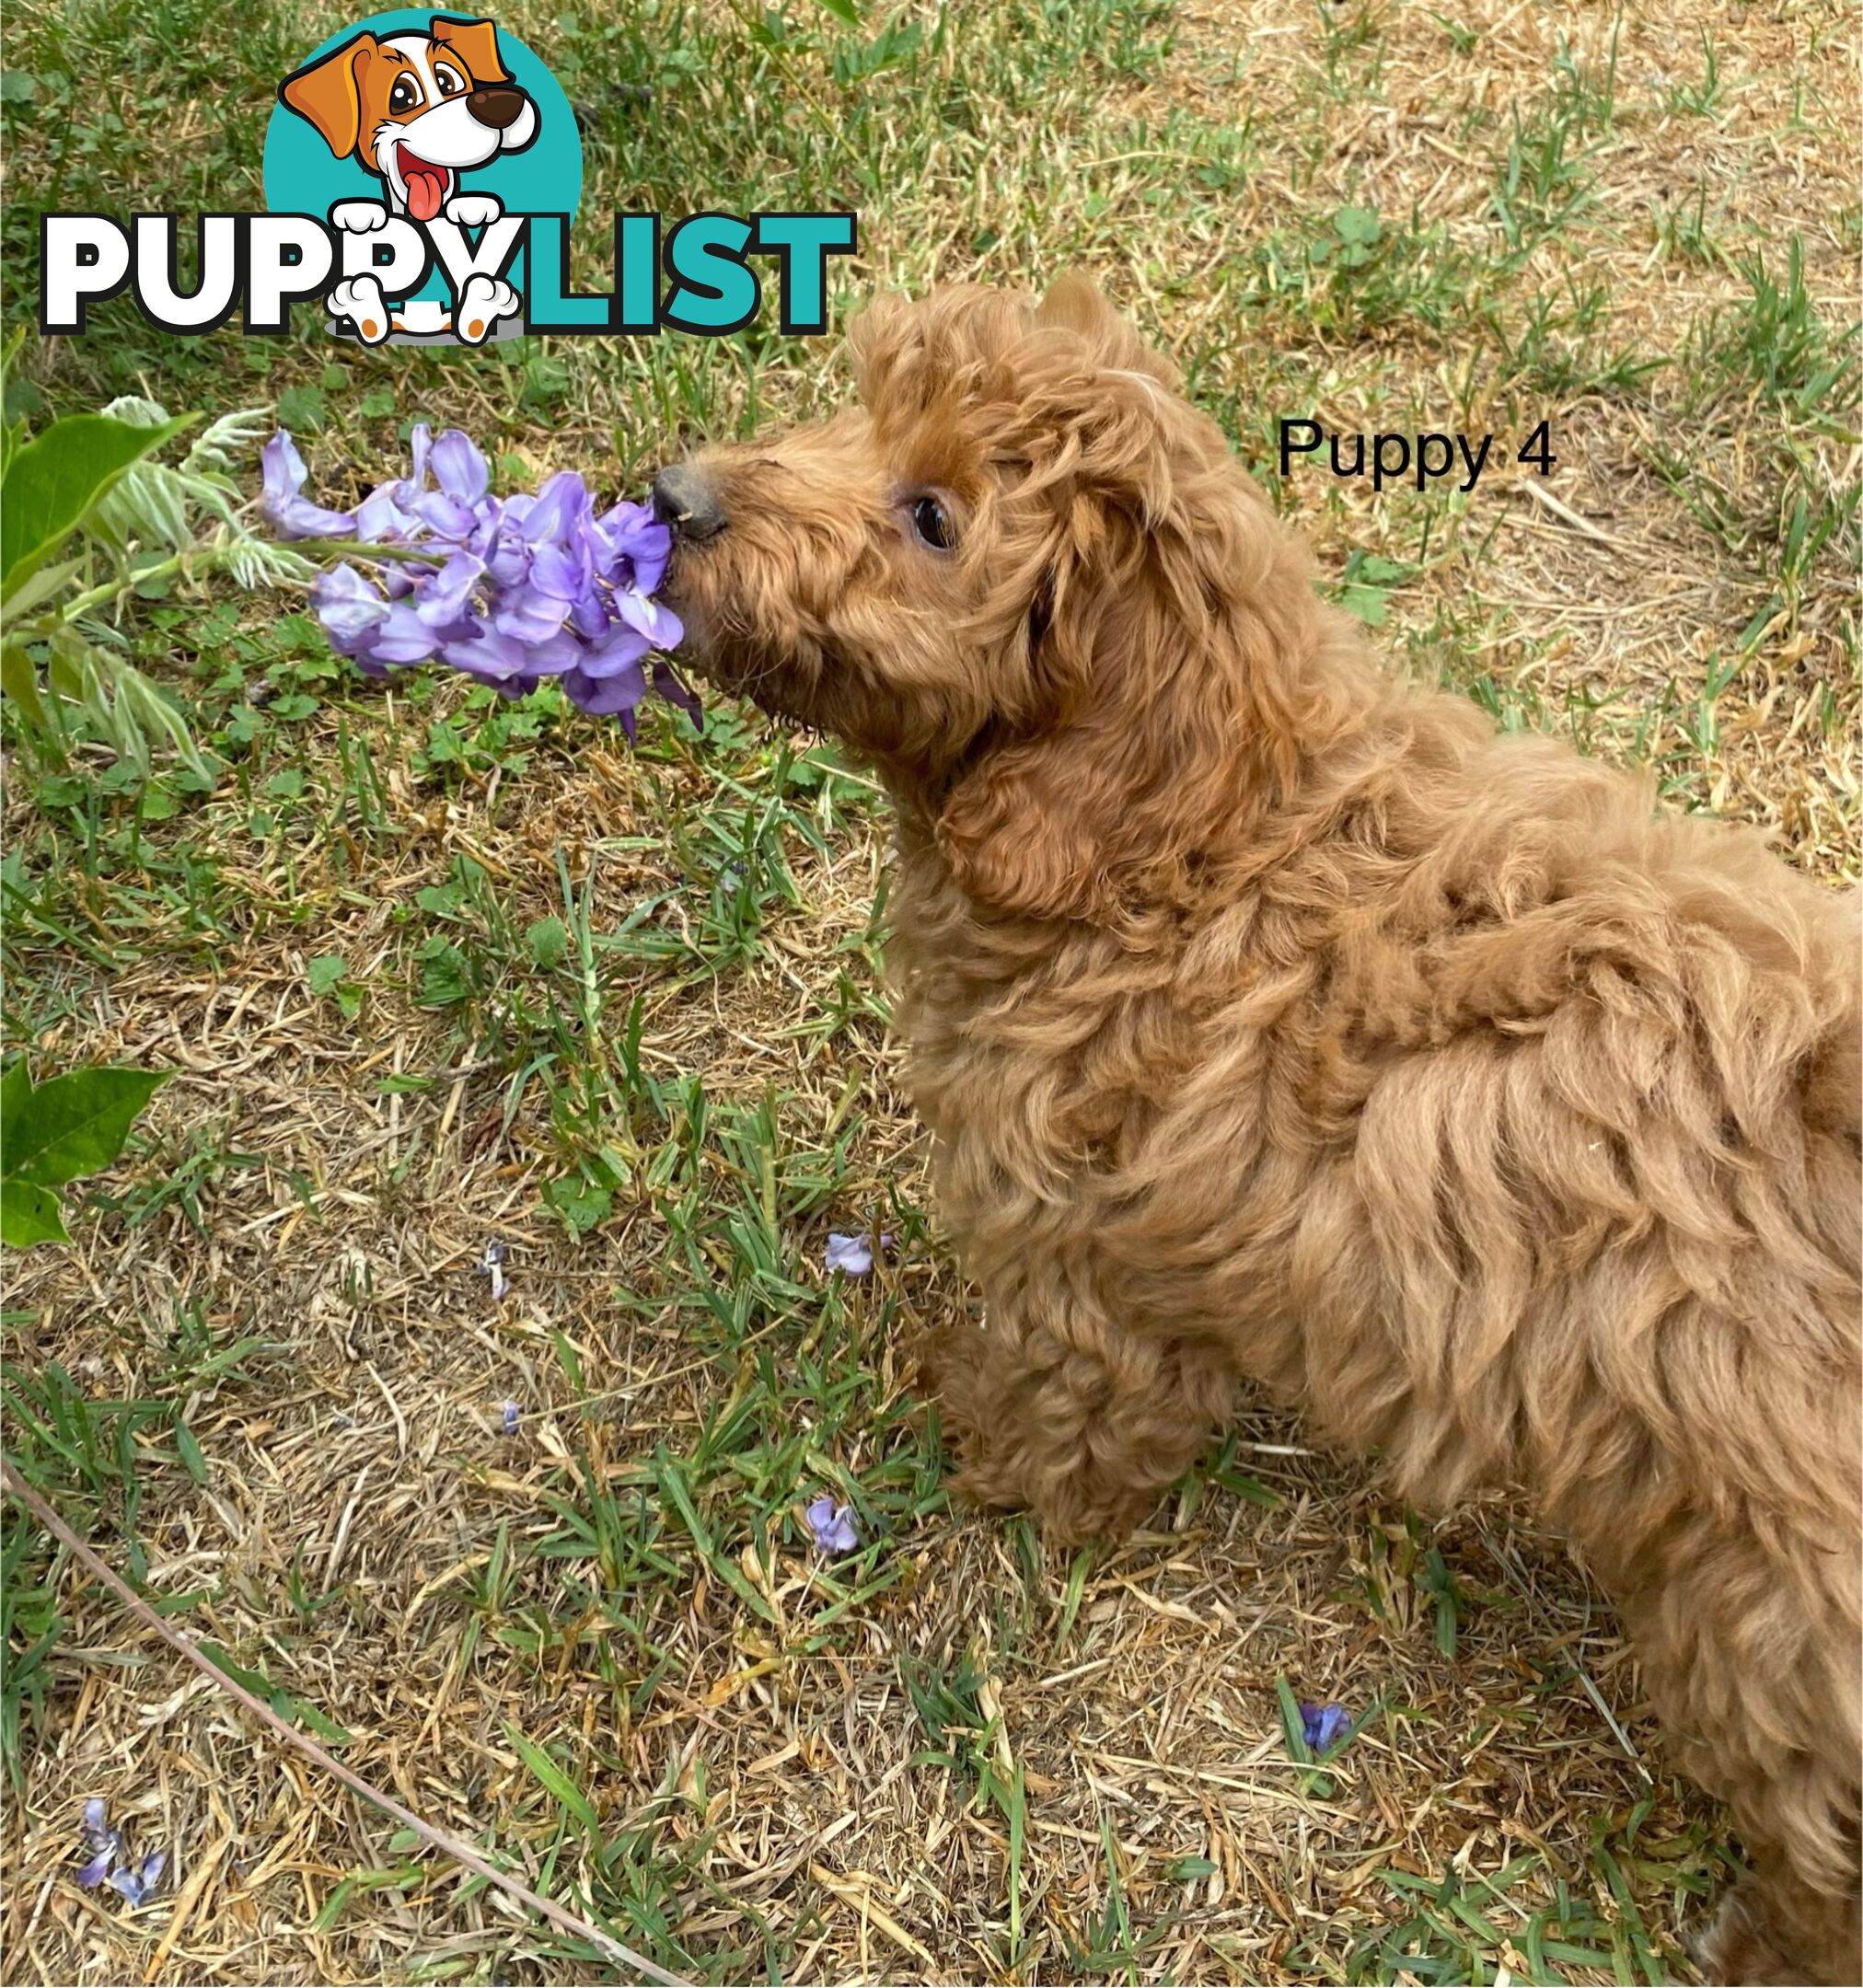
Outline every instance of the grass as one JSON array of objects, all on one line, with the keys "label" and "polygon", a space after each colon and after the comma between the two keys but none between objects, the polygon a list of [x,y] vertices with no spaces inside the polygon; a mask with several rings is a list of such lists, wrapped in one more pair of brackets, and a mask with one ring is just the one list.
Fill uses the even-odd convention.
[{"label": "grass", "polygon": [[[1126,1545],[1059,1556],[1025,1523],[953,1512],[908,1377],[912,1334],[972,1302],[942,1237],[885,1023],[885,807],[863,772],[732,707],[649,723],[638,754],[545,692],[515,707],[438,676],[373,690],[334,661],[298,604],[174,590],[133,605],[122,639],[185,710],[218,773],[142,784],[94,746],[42,766],[8,735],[4,1034],[48,1068],[111,1058],[174,1070],[124,1161],[72,1208],[74,1243],[9,1262],[4,1404],[9,1455],[162,1609],[378,1784],[690,1978],[1644,1982],[1690,1976],[1681,1932],[1737,1857],[1714,1809],[1669,1773],[1610,1616],[1571,1557],[1498,1498],[1430,1522],[1256,1408]],[[872,283],[1039,280],[1082,260],[1157,334],[1394,659],[1603,756],[1653,764],[1675,803],[1748,816],[1831,882],[1857,876],[1857,380],[1853,27],[1837,7],[1545,17],[1498,6],[1012,0],[830,13],[644,4],[505,11],[578,105],[588,170],[576,265],[600,272],[611,209],[854,205],[863,258],[834,268],[837,320]],[[3,1540],[9,1980],[583,1979],[590,1960],[241,1728],[7,1509]],[[812,413],[840,392],[830,342],[781,340],[765,317],[731,341],[526,341],[477,353],[339,351],[307,318],[286,341],[167,339],[113,303],[81,341],[26,342],[11,410],[35,419],[136,390],[178,410],[277,402],[327,491],[373,482],[417,417],[466,426],[518,478],[569,462],[620,491],[690,438]],[[274,83],[337,18],[175,0],[21,0],[6,21],[7,266],[32,268],[37,207],[188,211],[250,202]],[[1497,441],[1477,491],[1386,491],[1277,462],[1283,415],[1346,433],[1456,428]],[[69,1882],[80,1800],[95,1793],[176,1856],[163,1896],[132,1914]],[[1321,1763],[1290,1743],[1286,1697],[1344,1701],[1356,1730]],[[812,1555],[801,1508],[821,1490],[851,1506],[863,1544],[834,1563]],[[871,1280],[824,1274],[829,1229],[895,1236]],[[1515,454],[1544,419],[1557,459],[1547,507]],[[508,1244],[504,1301],[476,1269],[490,1239]]]}]

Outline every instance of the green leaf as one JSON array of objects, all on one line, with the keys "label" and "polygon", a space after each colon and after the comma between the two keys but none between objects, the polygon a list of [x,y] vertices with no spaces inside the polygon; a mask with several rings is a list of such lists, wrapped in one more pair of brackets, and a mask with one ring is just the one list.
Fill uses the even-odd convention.
[{"label": "green leaf", "polygon": [[288,387],[280,394],[277,404],[278,419],[286,429],[317,431],[325,426],[326,414],[324,394],[319,387],[300,385]]},{"label": "green leaf", "polygon": [[526,940],[531,960],[538,968],[550,969],[561,964],[567,952],[567,933],[562,922],[558,917],[549,916],[535,921],[527,930]]},{"label": "green leaf", "polygon": [[860,25],[860,12],[851,0],[817,0],[817,4],[827,12],[846,25],[856,28]]},{"label": "green leaf", "polygon": [[6,601],[6,619],[9,624],[29,614],[47,601],[82,569],[85,561],[80,557],[50,566],[42,566],[29,574]]},{"label": "green leaf", "polygon": [[1377,243],[1381,235],[1380,218],[1376,209],[1348,205],[1340,207],[1334,215],[1334,229],[1340,240],[1349,244],[1368,246]]},{"label": "green leaf", "polygon": [[544,1187],[543,1196],[546,1203],[563,1218],[575,1240],[579,1241],[612,1211],[612,1195],[608,1190],[596,1186],[577,1174],[552,1181]]},{"label": "green leaf", "polygon": [[330,1894],[313,1922],[311,1929],[314,1934],[328,1934],[337,1925],[357,1887],[357,1879],[353,1876],[342,1878]]},{"label": "green leaf", "polygon": [[466,1000],[471,989],[467,956],[455,945],[436,937],[424,942],[415,954],[421,964],[419,1000],[422,1006],[446,1006]]},{"label": "green leaf", "polygon": [[1290,1756],[1297,1762],[1311,1763],[1314,1756],[1304,1737],[1304,1721],[1297,1698],[1285,1676],[1277,1676],[1276,1689],[1283,1721],[1285,1740]]},{"label": "green leaf", "polygon": [[1166,1867],[1164,1874],[1168,1880],[1177,1882],[1191,1882],[1203,1880],[1216,1874],[1219,1866],[1208,1857],[1189,1856],[1178,1859]]},{"label": "green leaf", "polygon": [[352,1743],[352,1735],[315,1707],[294,1698],[283,1686],[277,1685],[262,1673],[241,1666],[218,1644],[203,1640],[197,1646],[214,1666],[265,1703],[282,1718],[306,1725],[333,1747],[345,1747]]},{"label": "green leaf", "polygon": [[584,1793],[567,1775],[550,1755],[507,1720],[503,1724],[507,1740],[519,1753],[534,1775],[577,1821],[591,1843],[601,1843],[600,1820]]},{"label": "green leaf", "polygon": [[40,693],[36,668],[23,645],[9,642],[0,649],[0,690],[17,706],[40,752],[54,734],[51,716]]},{"label": "green leaf", "polygon": [[96,413],[59,419],[9,459],[0,489],[0,601],[8,601],[31,572],[64,544],[124,470],[193,422],[191,414],[152,428],[139,427]]},{"label": "green leaf", "polygon": [[29,1066],[25,1055],[19,1055],[10,1063],[0,1076],[0,1148],[4,1148],[20,1108],[30,1095],[31,1086]]},{"label": "green leaf", "polygon": [[1383,626],[1387,619],[1388,595],[1383,589],[1367,586],[1349,586],[1339,595],[1340,605],[1358,618],[1371,626]]},{"label": "green leaf", "polygon": [[205,1484],[208,1474],[206,1462],[196,1439],[186,1423],[178,1419],[174,1426],[177,1451],[180,1460],[191,1477],[198,1483]]},{"label": "green leaf", "polygon": [[67,1074],[15,1093],[11,1087],[18,1081],[9,1070],[5,1123],[0,1125],[0,1168],[6,1179],[52,1187],[110,1166],[119,1155],[133,1123],[168,1073],[104,1067]]},{"label": "green leaf", "polygon": [[0,1177],[0,1242],[10,1248],[24,1248],[43,1241],[69,1241],[62,1218],[58,1197],[54,1191],[23,1181]]},{"label": "green leaf", "polygon": [[310,992],[321,998],[335,993],[347,974],[346,961],[341,954],[326,954],[314,957],[307,963],[307,978]]}]

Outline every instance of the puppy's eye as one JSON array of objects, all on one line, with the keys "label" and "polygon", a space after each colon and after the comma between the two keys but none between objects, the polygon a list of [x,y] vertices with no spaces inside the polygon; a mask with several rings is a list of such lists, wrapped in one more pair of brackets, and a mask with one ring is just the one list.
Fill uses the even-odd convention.
[{"label": "puppy's eye", "polygon": [[911,506],[911,517],[915,532],[924,543],[937,549],[949,551],[955,544],[955,534],[945,510],[936,498],[926,494],[917,499]]},{"label": "puppy's eye", "polygon": [[418,84],[411,77],[403,75],[393,84],[388,100],[388,109],[393,113],[401,114],[417,108],[422,100]]},{"label": "puppy's eye", "polygon": [[450,98],[462,92],[466,87],[464,81],[452,70],[443,65],[435,65],[435,75],[440,96],[444,98]]}]

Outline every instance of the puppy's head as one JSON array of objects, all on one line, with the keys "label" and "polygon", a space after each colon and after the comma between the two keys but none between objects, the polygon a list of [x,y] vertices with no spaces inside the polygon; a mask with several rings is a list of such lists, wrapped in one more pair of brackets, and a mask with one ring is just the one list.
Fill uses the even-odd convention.
[{"label": "puppy's head", "polygon": [[1024,914],[1111,919],[1126,902],[1183,896],[1279,775],[1292,746],[1280,653],[1313,644],[1313,604],[1298,560],[1213,425],[1179,398],[1176,373],[1079,277],[1066,277],[1040,302],[961,286],[910,304],[882,298],[850,330],[862,404],[815,427],[702,452],[656,482],[656,504],[677,533],[669,594],[687,625],[695,666],[774,711],[838,734],[878,764],[904,806],[924,816],[961,882],[980,899]]},{"label": "puppy's head", "polygon": [[380,39],[365,31],[284,80],[280,100],[316,127],[337,157],[353,156],[386,180],[395,206],[422,222],[432,221],[458,190],[459,172],[532,144],[538,130],[537,107],[510,78],[500,57],[495,26],[489,20],[434,16],[428,33],[398,33]]}]

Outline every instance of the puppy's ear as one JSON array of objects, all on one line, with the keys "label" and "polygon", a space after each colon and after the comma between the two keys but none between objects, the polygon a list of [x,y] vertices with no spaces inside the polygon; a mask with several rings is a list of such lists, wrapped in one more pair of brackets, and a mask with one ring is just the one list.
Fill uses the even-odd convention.
[{"label": "puppy's ear", "polygon": [[1045,326],[1059,326],[1084,334],[1095,334],[1116,315],[1093,277],[1082,269],[1070,269],[1056,279],[1044,295],[1036,310],[1036,321]]},{"label": "puppy's ear", "polygon": [[315,127],[336,157],[342,158],[355,152],[361,134],[360,79],[379,46],[375,36],[365,30],[323,58],[292,74],[278,87],[279,100]]},{"label": "puppy's ear", "polygon": [[936,841],[963,889],[985,903],[1028,917],[1098,919],[1111,911],[1129,853],[1122,811],[1140,803],[1137,762],[1150,757],[1130,732],[1122,697],[1110,703],[1091,700],[1092,647],[1116,652],[1131,639],[1129,611],[1092,601],[1083,588],[1052,573],[1038,589],[1029,612],[1026,639],[1031,676],[1046,684],[1059,709],[1034,734],[999,742],[987,738],[972,767],[953,787],[935,823]]},{"label": "puppy's ear", "polygon": [[1080,338],[1101,365],[1118,370],[1148,375],[1175,392],[1182,377],[1172,362],[1144,341],[1135,327],[1115,308],[1088,272],[1077,269],[1065,272],[1049,288],[1035,313],[1037,324],[1070,331]]},{"label": "puppy's ear", "polygon": [[500,59],[495,25],[491,20],[434,17],[429,24],[432,38],[456,53],[464,63],[474,83],[505,83],[511,80]]},{"label": "puppy's ear", "polygon": [[[1057,555],[1028,614],[1027,675],[1038,705],[998,735],[986,734],[945,800],[935,825],[936,841],[961,886],[981,902],[1026,917],[1082,919],[1110,926],[1202,897],[1248,852],[1255,821],[1295,780],[1302,740],[1325,729],[1324,688],[1311,676],[1318,616],[1297,549],[1262,516],[1236,503],[1166,512],[1148,526],[1131,509],[1075,501],[1067,553]],[[1245,599],[1234,588],[1242,575],[1257,584]]]}]

